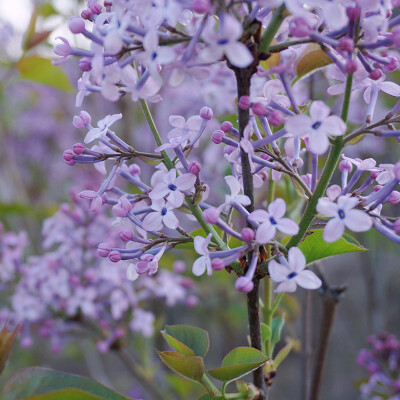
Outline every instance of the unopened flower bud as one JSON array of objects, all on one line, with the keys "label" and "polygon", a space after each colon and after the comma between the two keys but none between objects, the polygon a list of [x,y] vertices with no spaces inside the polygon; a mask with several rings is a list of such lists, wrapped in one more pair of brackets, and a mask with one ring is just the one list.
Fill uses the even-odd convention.
[{"label": "unopened flower bud", "polygon": [[396,191],[392,191],[388,197],[388,201],[393,205],[395,205],[399,203],[400,201],[400,192]]},{"label": "unopened flower bud", "polygon": [[237,279],[235,283],[235,288],[239,291],[247,293],[252,291],[254,287],[254,283],[248,278],[244,276],[242,276]]},{"label": "unopened flower bud", "polygon": [[209,13],[212,9],[212,4],[210,0],[193,0],[191,8],[194,12],[201,14]]},{"label": "unopened flower bud", "polygon": [[222,259],[218,258],[214,258],[212,261],[211,265],[213,269],[217,271],[225,268],[225,265]]},{"label": "unopened flower bud", "polygon": [[400,235],[400,218],[396,219],[396,220],[393,225],[394,232],[398,235]]},{"label": "unopened flower bud", "polygon": [[78,155],[82,154],[85,149],[84,145],[80,143],[77,143],[73,145],[73,152]]},{"label": "unopened flower bud", "polygon": [[129,229],[123,229],[120,233],[119,235],[122,241],[127,242],[128,242],[132,239],[133,235],[132,231]]},{"label": "unopened flower bud", "polygon": [[268,114],[267,118],[269,122],[272,126],[277,126],[281,125],[284,121],[284,118],[281,112],[277,110],[273,110]]},{"label": "unopened flower bud", "polygon": [[173,271],[178,274],[182,274],[185,271],[186,267],[185,263],[181,260],[178,260],[173,263]]},{"label": "unopened flower bud", "polygon": [[196,306],[199,302],[199,300],[197,296],[191,295],[186,298],[186,306],[191,307],[192,307]]},{"label": "unopened flower bud", "polygon": [[376,69],[372,71],[369,74],[369,78],[373,80],[377,80],[381,78],[383,76],[383,72],[379,69]]},{"label": "unopened flower bud", "polygon": [[383,68],[385,71],[390,72],[397,70],[399,66],[399,60],[395,57],[390,57],[390,63],[384,65]]},{"label": "unopened flower bud", "polygon": [[205,222],[213,224],[217,223],[220,214],[218,210],[215,208],[207,208],[207,209],[203,211],[203,218],[205,221]]},{"label": "unopened flower bud", "polygon": [[258,102],[254,104],[253,103],[252,109],[253,113],[258,116],[262,116],[266,115],[267,110],[266,109],[265,105],[259,102]]},{"label": "unopened flower bud", "polygon": [[102,10],[102,8],[100,4],[96,3],[90,3],[92,4],[88,4],[88,6],[90,10],[93,14],[100,14]]},{"label": "unopened flower bud", "polygon": [[97,254],[101,257],[108,257],[109,253],[110,255],[111,248],[109,244],[107,243],[101,243],[98,245]]},{"label": "unopened flower bud", "polygon": [[249,96],[241,96],[238,102],[238,107],[243,110],[247,110],[251,105],[252,104]]},{"label": "unopened flower bud", "polygon": [[241,230],[241,236],[243,241],[248,242],[249,242],[254,239],[255,235],[254,231],[250,228],[248,227],[246,227]]},{"label": "unopened flower bud", "polygon": [[352,170],[352,164],[347,160],[342,160],[339,164],[339,169],[342,173],[345,170],[347,170],[349,174]]},{"label": "unopened flower bud", "polygon": [[222,141],[223,135],[224,137],[224,132],[221,130],[215,130],[212,135],[211,138],[212,141],[216,144],[220,144]]},{"label": "unopened flower bud", "polygon": [[348,15],[349,20],[353,21],[357,20],[360,16],[361,12],[361,9],[358,7],[347,7],[346,11],[347,17]]},{"label": "unopened flower bud", "polygon": [[354,43],[352,39],[348,37],[342,37],[339,41],[339,46],[338,46],[341,51],[344,51],[350,53],[353,51],[354,47]]},{"label": "unopened flower bud", "polygon": [[233,124],[229,121],[225,121],[221,124],[220,128],[223,132],[228,133],[233,126]]},{"label": "unopened flower bud", "polygon": [[81,17],[86,20],[89,20],[92,15],[91,11],[87,9],[86,9],[81,12]]},{"label": "unopened flower bud", "polygon": [[110,261],[114,262],[115,263],[121,261],[121,255],[118,250],[113,250],[109,253],[109,257]]},{"label": "unopened flower bud", "polygon": [[376,179],[378,176],[379,175],[379,171],[372,171],[374,170],[370,171],[370,177],[374,179]]},{"label": "unopened flower bud", "polygon": [[79,17],[72,17],[69,21],[68,25],[71,32],[75,34],[83,33],[85,30],[85,23],[83,19]]},{"label": "unopened flower bud", "polygon": [[75,155],[73,151],[70,149],[64,151],[63,156],[64,160],[67,162],[73,159],[74,155]]},{"label": "unopened flower bud", "polygon": [[131,164],[128,168],[130,174],[133,175],[140,175],[141,171],[140,166],[136,164]]},{"label": "unopened flower bud", "polygon": [[73,125],[78,129],[84,129],[86,126],[87,125],[91,123],[91,116],[85,111],[81,111],[79,115],[80,116],[74,116],[73,119]]},{"label": "unopened flower bud", "polygon": [[71,54],[72,50],[72,48],[69,43],[66,39],[62,37],[58,37],[57,39],[59,39],[63,42],[58,44],[54,47],[54,53],[60,56],[66,57],[67,56]]},{"label": "unopened flower bud", "polygon": [[213,112],[211,108],[206,106],[205,106],[201,108],[200,113],[200,117],[207,120],[211,120],[213,117]]},{"label": "unopened flower bud", "polygon": [[91,69],[91,59],[87,57],[84,57],[80,59],[78,65],[79,63],[79,68],[83,71],[90,71]]},{"label": "unopened flower bud", "polygon": [[382,189],[383,186],[381,185],[376,185],[373,187],[373,191],[377,192]]},{"label": "unopened flower bud", "polygon": [[201,168],[201,167],[200,163],[194,161],[190,163],[188,168],[190,173],[196,175],[200,172]]},{"label": "unopened flower bud", "polygon": [[347,74],[352,74],[356,72],[358,68],[358,65],[356,61],[354,60],[349,60],[345,65],[345,70]]},{"label": "unopened flower bud", "polygon": [[260,158],[262,158],[264,160],[269,160],[271,158],[268,154],[264,153],[262,153],[260,154]]}]

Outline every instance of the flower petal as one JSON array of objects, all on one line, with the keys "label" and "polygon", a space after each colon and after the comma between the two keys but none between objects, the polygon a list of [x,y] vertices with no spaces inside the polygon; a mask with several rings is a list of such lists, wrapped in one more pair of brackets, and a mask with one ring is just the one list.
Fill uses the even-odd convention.
[{"label": "flower petal", "polygon": [[299,229],[298,225],[292,220],[288,218],[280,218],[277,222],[276,226],[279,231],[287,235],[295,235],[298,233]]},{"label": "flower petal", "polygon": [[231,64],[239,68],[244,68],[248,66],[252,63],[253,57],[251,53],[247,47],[243,43],[239,42],[233,42],[226,46],[225,47],[225,53],[227,57]]},{"label": "flower petal", "polygon": [[274,291],[275,293],[286,292],[295,292],[296,288],[297,288],[296,281],[293,279],[288,279],[290,280],[285,280],[279,284],[275,290]]},{"label": "flower petal", "polygon": [[260,209],[258,209],[256,210],[251,212],[248,217],[248,220],[252,222],[264,222],[269,221],[270,216],[268,212],[264,210]]},{"label": "flower petal", "polygon": [[291,271],[299,273],[303,270],[304,270],[306,264],[306,260],[304,255],[300,249],[296,247],[293,247],[289,250],[288,255],[288,261]]},{"label": "flower petal", "polygon": [[179,190],[189,190],[193,189],[195,181],[196,181],[196,177],[195,175],[191,173],[181,175],[176,179],[175,184]]},{"label": "flower petal", "polygon": [[342,119],[338,116],[334,115],[330,116],[328,116],[323,122],[322,126],[324,131],[326,134],[336,136],[340,136],[344,134],[346,130],[346,125]]},{"label": "flower petal", "polygon": [[286,204],[284,200],[280,198],[276,198],[273,202],[269,204],[268,209],[269,214],[276,219],[276,220],[280,218],[285,214],[286,210]]},{"label": "flower petal", "polygon": [[315,101],[311,104],[309,113],[313,121],[320,121],[325,120],[325,118],[329,116],[330,112],[330,108],[323,102],[319,100]]},{"label": "flower petal", "polygon": [[343,221],[338,218],[334,218],[329,221],[328,222],[324,229],[323,234],[323,239],[327,242],[329,243],[334,242],[340,238],[343,235],[345,227]]},{"label": "flower petal", "polygon": [[259,226],[256,233],[256,239],[257,243],[261,244],[265,244],[269,241],[275,236],[276,230],[275,226],[273,225],[269,222],[265,222]]},{"label": "flower petal", "polygon": [[300,272],[294,279],[298,285],[306,289],[315,289],[319,288],[322,284],[321,280],[311,271],[309,270],[305,270],[301,272]]},{"label": "flower petal", "polygon": [[328,217],[333,217],[337,216],[338,212],[338,205],[332,201],[327,198],[323,197],[318,200],[318,203],[316,208],[317,212],[324,215]]},{"label": "flower petal", "polygon": [[206,262],[208,258],[207,256],[202,256],[195,260],[194,265],[193,263],[192,271],[195,276],[199,276],[203,275],[206,270],[207,266]]},{"label": "flower petal", "polygon": [[162,227],[162,220],[161,216],[159,212],[152,212],[147,215],[146,216],[143,221],[143,228],[147,230],[148,231],[159,231]]},{"label": "flower petal", "polygon": [[163,222],[167,227],[171,229],[175,229],[178,226],[179,222],[177,218],[173,212],[172,211],[168,211],[163,218]]},{"label": "flower petal", "polygon": [[268,272],[272,280],[276,282],[281,282],[287,279],[288,271],[287,267],[284,266],[280,264],[274,260],[271,260],[268,265]]},{"label": "flower petal", "polygon": [[345,213],[344,223],[347,228],[355,232],[360,232],[369,230],[372,226],[373,222],[371,217],[363,211],[359,210],[350,210]]}]

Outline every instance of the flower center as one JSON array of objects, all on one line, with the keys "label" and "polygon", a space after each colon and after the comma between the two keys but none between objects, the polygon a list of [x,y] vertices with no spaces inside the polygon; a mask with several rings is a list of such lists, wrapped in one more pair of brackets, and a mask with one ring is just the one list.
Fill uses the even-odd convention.
[{"label": "flower center", "polygon": [[153,52],[151,58],[153,62],[157,57],[157,53],[155,52]]},{"label": "flower center", "polygon": [[295,272],[291,272],[291,273],[287,275],[287,279],[291,279],[295,277],[296,275],[297,277],[297,273]]},{"label": "flower center", "polygon": [[168,186],[169,190],[174,191],[176,191],[177,187],[173,184],[171,184]]},{"label": "flower center", "polygon": [[313,129],[317,129],[321,126],[322,122],[320,121],[316,121],[318,122],[315,122],[312,126]]},{"label": "flower center", "polygon": [[163,207],[165,208],[162,208],[161,213],[162,216],[165,216],[167,212],[167,208]]},{"label": "flower center", "polygon": [[230,41],[227,39],[221,39],[219,40],[218,40],[217,44],[220,45],[225,45]]},{"label": "flower center", "polygon": [[276,225],[277,223],[275,219],[273,219],[275,218],[271,216],[270,219],[271,224]]},{"label": "flower center", "polygon": [[343,210],[341,208],[338,212],[339,217],[340,219],[344,219],[345,218],[345,214]]}]

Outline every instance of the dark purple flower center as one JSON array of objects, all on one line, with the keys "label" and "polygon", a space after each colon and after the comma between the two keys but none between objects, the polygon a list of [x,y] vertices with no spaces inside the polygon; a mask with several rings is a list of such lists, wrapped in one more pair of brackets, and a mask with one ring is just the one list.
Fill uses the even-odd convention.
[{"label": "dark purple flower center", "polygon": [[291,279],[295,277],[296,275],[297,277],[297,273],[295,272],[291,272],[291,273],[287,275],[287,279]]},{"label": "dark purple flower center", "polygon": [[339,217],[340,219],[344,219],[345,218],[345,214],[343,210],[341,208],[338,212]]},{"label": "dark purple flower center", "polygon": [[163,207],[165,208],[162,208],[161,213],[162,216],[165,216],[167,212],[167,208]]},{"label": "dark purple flower center", "polygon": [[230,41],[227,39],[221,39],[219,40],[218,40],[217,44],[220,45],[225,45]]},{"label": "dark purple flower center", "polygon": [[153,62],[157,57],[157,53],[155,52],[153,52],[151,58]]},{"label": "dark purple flower center", "polygon": [[273,219],[275,218],[271,216],[270,219],[271,224],[276,225],[277,223],[275,219]]},{"label": "dark purple flower center", "polygon": [[169,190],[174,191],[178,190],[177,189],[177,187],[173,184],[169,184],[171,185],[168,185]]},{"label": "dark purple flower center", "polygon": [[320,121],[316,121],[318,122],[315,122],[312,126],[313,129],[317,129],[321,126],[322,122]]}]

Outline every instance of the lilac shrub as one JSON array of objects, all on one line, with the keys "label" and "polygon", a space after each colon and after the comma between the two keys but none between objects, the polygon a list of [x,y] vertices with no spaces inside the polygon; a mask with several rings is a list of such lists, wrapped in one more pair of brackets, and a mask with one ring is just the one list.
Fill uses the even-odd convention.
[{"label": "lilac shrub", "polygon": [[[323,280],[309,269],[310,248],[332,249],[328,244],[335,243],[334,249],[319,258],[341,253],[349,237],[344,231],[364,232],[374,229],[392,241],[400,243],[400,219],[391,216],[390,206],[399,203],[400,161],[387,159],[382,163],[375,161],[372,147],[366,158],[350,157],[346,147],[372,135],[394,146],[398,145],[400,134],[398,129],[400,101],[387,110],[381,100],[384,93],[395,99],[400,97],[400,86],[390,80],[390,73],[398,69],[399,17],[392,12],[398,1],[374,2],[359,0],[349,2],[249,1],[229,2],[189,1],[130,2],[89,0],[83,12],[69,21],[69,28],[73,34],[85,36],[91,43],[87,49],[74,49],[63,37],[55,49],[60,64],[69,56],[78,56],[82,75],[78,82],[77,106],[82,107],[88,97],[96,93],[113,103],[124,97],[139,103],[150,129],[142,134],[155,139],[151,149],[136,148],[117,133],[122,114],[107,115],[99,121],[92,121],[91,113],[81,110],[73,119],[74,126],[83,132],[83,141],[63,153],[67,165],[92,164],[107,176],[97,190],[83,190],[79,196],[90,201],[90,209],[97,214],[103,208],[112,207],[121,239],[119,244],[99,238],[98,254],[125,268],[129,280],[157,278],[162,272],[163,257],[181,246],[192,248],[199,256],[193,263],[192,273],[197,276],[225,269],[238,275],[234,288],[247,294],[251,346],[272,359],[253,373],[259,399],[265,399],[268,393],[265,383],[285,356],[274,353],[277,324],[282,324],[276,313],[284,292],[294,292],[296,288],[319,289]],[[186,89],[185,99],[194,98],[196,109],[188,108],[186,116],[173,111],[166,116],[170,125],[168,133],[163,121],[155,123],[148,104],[179,101],[179,85]],[[225,398],[226,379],[221,392],[201,373],[195,377],[207,390],[211,397]],[[313,76],[323,67],[327,84],[320,92],[313,90]],[[259,297],[261,279],[264,283],[265,301],[262,310],[265,328],[262,336]],[[217,114],[236,108],[237,115],[220,119],[218,130],[213,127]],[[352,116],[360,103],[364,103],[365,114],[357,121]],[[161,353],[164,362],[177,372],[183,373],[165,354]],[[212,146],[220,148],[215,159],[207,159],[207,153]],[[197,107],[198,98],[206,99],[210,90],[214,93],[202,107]],[[236,87],[235,96],[224,96],[229,85]],[[285,193],[285,184],[292,189]],[[225,187],[225,196],[218,190]]]}]

